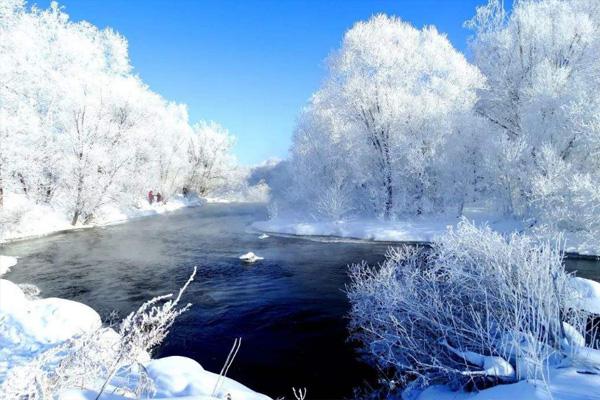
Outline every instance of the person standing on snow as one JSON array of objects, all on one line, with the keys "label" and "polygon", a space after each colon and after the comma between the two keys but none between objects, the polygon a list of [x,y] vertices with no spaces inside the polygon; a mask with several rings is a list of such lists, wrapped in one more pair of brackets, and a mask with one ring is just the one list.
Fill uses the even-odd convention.
[{"label": "person standing on snow", "polygon": [[152,190],[151,189],[148,193],[148,201],[150,205],[152,205],[154,201],[154,195]]},{"label": "person standing on snow", "polygon": [[158,204],[159,203],[162,201],[162,196],[159,191],[156,196],[156,200]]}]

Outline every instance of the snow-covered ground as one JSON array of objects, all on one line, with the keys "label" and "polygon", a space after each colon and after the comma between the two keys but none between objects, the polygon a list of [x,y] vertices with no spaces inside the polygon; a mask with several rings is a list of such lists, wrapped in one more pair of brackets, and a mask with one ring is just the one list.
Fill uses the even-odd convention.
[{"label": "snow-covered ground", "polygon": [[[536,379],[523,380],[515,383],[498,385],[478,392],[453,391],[449,387],[442,385],[431,386],[421,393],[416,400],[518,400],[522,399],[541,400],[585,400],[600,399],[600,351],[585,347],[585,340],[579,333],[574,333],[571,337],[571,343],[573,350],[572,360],[574,365],[565,368],[557,367],[550,367],[547,381]],[[581,295],[579,304],[574,304],[573,307],[580,308],[592,313],[600,314],[600,283],[575,276],[571,281],[574,289]]]},{"label": "snow-covered ground", "polygon": [[31,203],[24,195],[8,194],[5,199],[5,205],[0,214],[0,243],[16,240],[38,237],[61,231],[74,230],[121,223],[134,219],[171,212],[186,207],[202,205],[207,200],[195,197],[187,198],[180,195],[175,196],[166,203],[154,203],[150,205],[146,200],[141,200],[137,205],[122,209],[112,206],[106,206],[100,209],[97,217],[93,223],[85,225],[80,223],[75,226],[71,225],[70,218],[64,210],[54,208],[48,205]]},{"label": "snow-covered ground", "polygon": [[[2,395],[2,383],[13,369],[30,361],[43,352],[75,336],[101,329],[102,323],[97,312],[82,303],[58,298],[28,298],[21,288],[8,280],[0,279],[0,398],[7,398]],[[233,400],[268,400],[267,396],[255,392],[235,381],[205,370],[194,360],[184,357],[173,356],[159,359],[150,360],[145,366],[148,376],[152,379],[156,391],[153,398],[161,399],[186,397],[200,400],[225,399],[229,394]],[[95,399],[97,394],[92,389],[84,390],[73,388],[57,394],[57,398],[65,400],[86,399]],[[114,339],[116,332],[109,328],[102,328],[106,330],[103,336],[108,340]],[[107,395],[102,398],[122,399],[115,395]],[[219,378],[221,383],[217,385]]]},{"label": "snow-covered ground", "polygon": [[585,256],[593,256],[600,257],[600,238],[596,238],[591,241],[588,238],[587,240],[585,235],[570,232],[564,234],[565,246],[565,251],[569,253],[579,254]]},{"label": "snow-covered ground", "polygon": [[[280,217],[265,221],[255,222],[252,226],[257,230],[269,233],[275,233],[304,236],[330,236],[355,239],[379,241],[402,242],[430,242],[437,236],[445,232],[449,226],[454,226],[461,220],[457,216],[422,216],[393,221],[385,221],[374,219],[357,219],[337,221],[310,221]],[[472,220],[477,224],[487,224],[493,229],[505,233],[522,230],[522,224],[519,220],[495,216],[478,209],[475,209],[465,213],[465,217]]]},{"label": "snow-covered ground", "polygon": [[[457,225],[461,217],[441,215],[443,216],[432,216],[410,217],[393,221],[384,221],[377,219],[354,219],[334,221],[312,221],[300,218],[277,217],[267,221],[253,222],[252,227],[256,230],[267,233],[303,236],[335,237],[340,238],[390,242],[429,242],[446,231],[448,227]],[[481,210],[467,210],[463,216],[478,225],[486,224],[496,231],[501,233],[522,232],[525,228],[523,222],[517,219],[494,215]],[[600,240],[595,243],[591,243],[575,234],[564,234],[565,252],[589,256],[600,256]],[[552,240],[552,234],[547,237]]]},{"label": "snow-covered ground", "polygon": [[10,268],[17,264],[17,258],[9,256],[6,256],[0,255],[0,276],[4,275],[6,273],[10,270]]},{"label": "snow-covered ground", "polygon": [[586,373],[579,373],[575,368],[551,369],[548,385],[540,380],[520,381],[516,383],[496,386],[477,392],[466,393],[453,391],[445,386],[433,386],[427,389],[419,396],[417,400],[587,400],[600,399],[600,375],[594,375]]}]

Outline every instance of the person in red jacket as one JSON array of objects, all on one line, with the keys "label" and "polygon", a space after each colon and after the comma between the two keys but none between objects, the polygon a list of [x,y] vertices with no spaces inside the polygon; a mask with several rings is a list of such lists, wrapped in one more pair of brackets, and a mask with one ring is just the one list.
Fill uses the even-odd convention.
[{"label": "person in red jacket", "polygon": [[152,190],[151,189],[148,193],[148,200],[149,204],[153,204],[154,200],[154,195]]}]

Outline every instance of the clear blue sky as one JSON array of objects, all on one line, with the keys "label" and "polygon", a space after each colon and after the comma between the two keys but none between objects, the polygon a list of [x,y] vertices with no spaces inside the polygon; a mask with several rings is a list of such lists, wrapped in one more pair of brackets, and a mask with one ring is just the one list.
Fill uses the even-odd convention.
[{"label": "clear blue sky", "polygon": [[[152,89],[168,99],[188,104],[191,122],[203,119],[217,121],[238,137],[235,152],[241,162],[250,165],[271,157],[286,157],[297,115],[309,97],[318,87],[325,73],[324,58],[339,46],[344,32],[356,22],[381,12],[398,16],[418,27],[431,23],[446,34],[457,49],[465,52],[470,31],[463,28],[463,22],[473,16],[476,6],[487,0],[397,0],[393,1],[323,0],[216,0],[212,1],[172,0],[62,0],[61,4],[74,21],[86,20],[100,27],[112,27],[128,39],[131,60],[136,72]],[[50,0],[31,0],[31,4],[46,8]]]}]

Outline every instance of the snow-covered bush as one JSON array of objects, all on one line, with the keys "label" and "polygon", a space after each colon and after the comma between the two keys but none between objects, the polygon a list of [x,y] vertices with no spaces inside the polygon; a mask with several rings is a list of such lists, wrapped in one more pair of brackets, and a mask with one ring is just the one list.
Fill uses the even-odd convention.
[{"label": "snow-covered bush", "polygon": [[546,379],[549,365],[568,364],[574,347],[582,345],[588,313],[572,309],[579,296],[569,283],[571,277],[565,271],[559,249],[547,243],[540,244],[528,237],[515,234],[507,238],[493,232],[488,228],[478,228],[465,220],[435,241],[430,249],[406,247],[390,250],[384,263],[376,268],[361,264],[352,266],[348,295],[351,302],[351,329],[378,366],[395,374],[397,379],[410,390],[434,383],[441,383],[461,387],[469,383],[478,386],[531,378]]},{"label": "snow-covered bush", "polygon": [[195,277],[195,270],[174,299],[172,294],[156,297],[146,302],[122,321],[117,332],[111,328],[102,328],[72,338],[43,352],[30,362],[12,369],[0,387],[1,398],[12,399],[40,399],[53,398],[64,390],[77,389],[93,391],[99,395],[108,389],[125,397],[136,398],[153,392],[152,380],[148,378],[144,366],[150,359],[150,353],[164,340],[176,318],[189,308],[190,304],[180,306],[181,296]]}]

